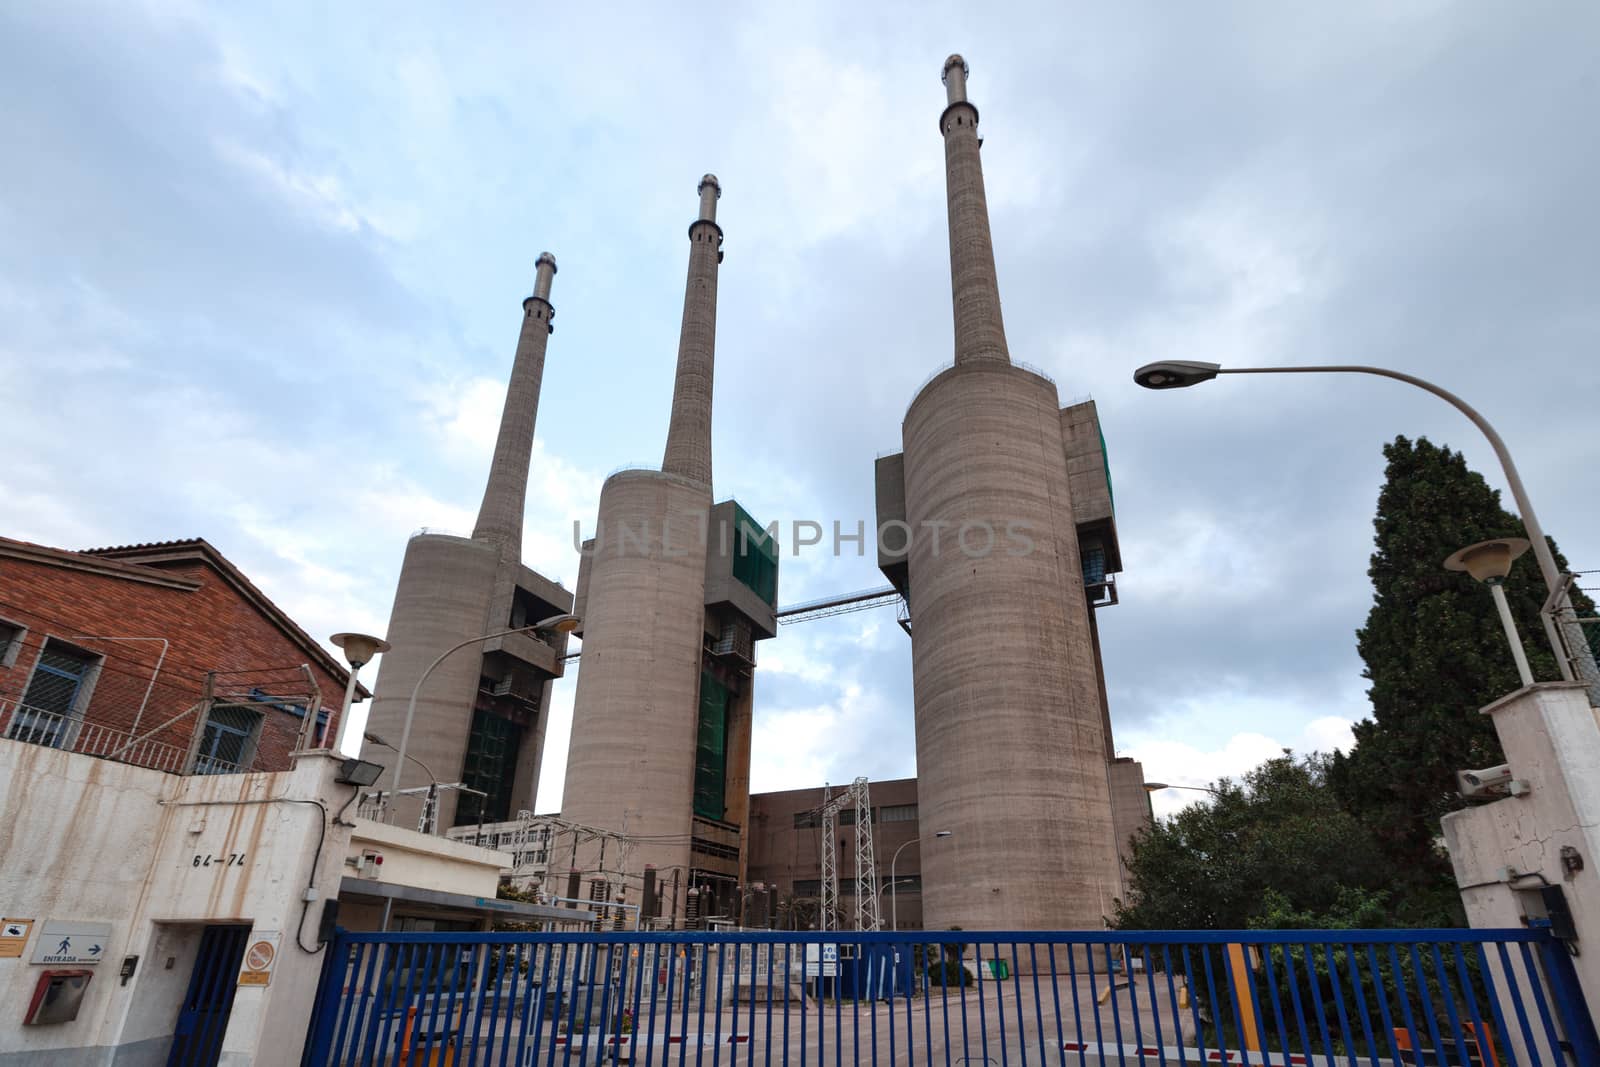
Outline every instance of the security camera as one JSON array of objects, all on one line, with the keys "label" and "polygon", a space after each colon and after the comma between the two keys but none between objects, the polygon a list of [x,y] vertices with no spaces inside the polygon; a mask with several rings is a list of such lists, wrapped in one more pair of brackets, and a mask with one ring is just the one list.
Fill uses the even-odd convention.
[{"label": "security camera", "polygon": [[1512,771],[1509,764],[1502,764],[1479,770],[1462,770],[1457,773],[1459,792],[1463,799],[1474,800],[1491,800],[1510,795],[1512,791]]}]

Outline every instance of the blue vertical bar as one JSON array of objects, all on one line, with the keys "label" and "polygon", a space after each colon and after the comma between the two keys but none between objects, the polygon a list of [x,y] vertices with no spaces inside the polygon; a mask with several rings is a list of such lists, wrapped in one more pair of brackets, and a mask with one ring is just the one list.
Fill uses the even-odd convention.
[{"label": "blue vertical bar", "polygon": [[[714,1008],[715,1013],[713,1059],[713,1067],[719,1067],[722,1042],[722,1026],[723,989],[726,943],[718,943],[717,979],[716,994]],[[735,942],[736,960],[736,974],[737,969],[739,945]],[[734,1028],[737,1029],[737,1007],[735,1007],[734,1018]]]},{"label": "blue vertical bar", "polygon": [[[1179,1007],[1173,970],[1173,965],[1170,949],[1170,943],[1162,943],[1163,973],[1165,974],[1169,997],[1170,1016],[1175,1033],[1175,1045],[1181,1049],[1184,1045],[1182,1033],[1182,1015]],[[1185,1055],[1180,1052],[1180,1063]]]},{"label": "blue vertical bar", "polygon": [[[1300,996],[1293,961],[1293,944],[1283,943],[1285,977],[1291,996],[1291,1002],[1301,1042],[1301,1054],[1307,1056],[1312,1054],[1311,1044],[1303,1008],[1303,1002]],[[1314,986],[1315,980],[1314,972],[1308,960],[1306,968],[1309,979]],[[1290,1051],[1286,1044],[1285,1053]]]},{"label": "blue vertical bar", "polygon": [[[1109,988],[1109,997],[1113,1010],[1113,1027],[1118,1049],[1118,1062],[1120,1067],[1126,1062],[1123,1046],[1123,1038],[1120,1017],[1120,1008],[1115,993],[1115,969],[1111,953],[1111,947],[1108,942],[1104,947],[1107,968],[1106,977]],[[1093,970],[1091,965],[1090,975],[1092,996],[1097,1006],[1096,1015],[1098,1037],[1099,1001],[1098,993],[1093,989]],[[1104,1057],[1102,1044],[1102,1061]]]},{"label": "blue vertical bar", "polygon": [[1526,942],[1520,942],[1518,946],[1533,995],[1552,1055],[1553,1062],[1560,1063],[1562,1058],[1561,1041],[1556,1031],[1530,947]]},{"label": "blue vertical bar", "polygon": [[[675,985],[682,986],[685,982],[679,979],[678,973],[679,967],[677,960],[686,956],[680,957],[673,950],[673,946],[669,943],[667,950],[667,976],[665,992],[664,1016],[665,1028],[662,1045],[662,1067],[668,1067],[671,1057],[671,1038],[673,1026],[673,994]],[[681,1050],[681,1042],[684,1031],[680,1030],[680,1061],[683,1054]],[[678,952],[686,951],[679,947]],[[650,1063],[646,1067],[654,1067]]]},{"label": "blue vertical bar", "polygon": [[[1185,984],[1189,999],[1195,1042],[1200,1062],[1207,1062],[1206,1050],[1207,1046],[1202,1021],[1199,1011],[1199,992],[1189,944],[1183,944],[1181,954],[1183,960]],[[1210,1001],[1212,1013],[1216,1013],[1220,1007],[1214,998]],[[1226,1062],[1225,1055],[1222,1062]]]},{"label": "blue vertical bar", "polygon": [[[697,1044],[696,1067],[702,1067],[705,1030],[705,1019],[708,981],[707,976],[710,969],[710,943],[701,943],[701,962],[696,968],[699,997],[697,1029]],[[718,1024],[720,1026],[720,1010]]]},{"label": "blue vertical bar", "polygon": [[[1303,946],[1305,966],[1313,1001],[1313,1007],[1322,1043],[1323,1051],[1330,1067],[1337,1061],[1331,1036],[1327,1022],[1326,1006],[1321,993],[1321,983],[1316,969],[1315,944],[1308,943]],[[1330,977],[1332,976],[1332,953],[1328,945],[1324,942],[1323,947],[1328,960]],[[1342,1020],[1343,1014],[1341,1005],[1340,1015]]]},{"label": "blue vertical bar", "polygon": [[[370,1067],[376,1052],[376,1046],[381,1033],[386,1002],[392,994],[392,989],[402,945],[397,944],[385,945],[381,957],[384,963],[378,969],[377,983],[371,986],[363,1007],[362,1025],[357,1035],[362,1045],[361,1067]],[[376,952],[373,960],[380,958]]]},{"label": "blue vertical bar", "polygon": [[[641,1044],[641,1034],[646,1032],[643,1028],[646,1022],[642,1015],[643,993],[648,981],[652,997],[652,1008],[658,971],[656,962],[647,948],[658,954],[660,941],[646,942],[642,939],[632,951],[637,952],[638,967],[634,978],[633,999],[631,1012],[630,1053],[630,1062],[638,1062],[637,1050]],[[654,1015],[652,1010],[649,1024],[653,1031]]]},{"label": "blue vertical bar", "polygon": [[940,942],[938,946],[940,955],[941,1013],[945,1053],[945,1067],[953,1067],[950,1030],[950,1007],[948,995],[948,954],[944,944]]},{"label": "blue vertical bar", "polygon": [[399,1038],[406,1028],[406,1011],[410,1004],[411,992],[416,974],[417,958],[422,946],[416,943],[405,945],[406,951],[402,958],[403,974],[397,974],[393,988],[395,992],[389,1001],[388,1019],[384,1025],[378,1051],[380,1055],[387,1056],[390,1051],[390,1041],[394,1041],[394,1050],[397,1054],[401,1043]]},{"label": "blue vertical bar", "polygon": [[1481,1060],[1485,1067],[1493,1067],[1489,1052],[1490,1037],[1479,1009],[1477,995],[1460,944],[1454,942],[1451,947],[1456,967],[1457,980],[1467,1005],[1474,1036],[1474,1043],[1479,1047]]},{"label": "blue vertical bar", "polygon": [[1036,1029],[1039,1043],[1040,1067],[1048,1067],[1045,1042],[1045,1029],[1042,1014],[1042,993],[1039,981],[1039,963],[1036,943],[1029,943],[1030,965],[1034,995],[1036,1020]]},{"label": "blue vertical bar", "polygon": [[1441,950],[1436,942],[1430,946],[1435,975],[1438,982],[1441,1000],[1443,999],[1459,1055],[1466,1056],[1466,1038],[1461,1026],[1456,1005],[1456,998],[1452,995],[1447,972],[1444,965]]},{"label": "blue vertical bar", "polygon": [[[1533,1067],[1538,1067],[1542,1062],[1522,998],[1515,970],[1512,964],[1505,942],[1495,942],[1502,964],[1505,983],[1511,995],[1514,1010],[1525,1042],[1525,1046],[1533,1060]],[[1512,1043],[1508,1039],[1507,1046]],[[1489,973],[1486,968],[1485,975]]]},{"label": "blue vertical bar", "polygon": [[[1401,1007],[1402,1017],[1416,1055],[1418,1067],[1425,1067],[1421,1034],[1416,1026],[1404,975],[1404,969],[1395,945],[1391,943],[1386,949],[1391,965],[1398,999]],[[1380,980],[1379,972],[1374,970],[1374,981]]]},{"label": "blue vertical bar", "polygon": [[[875,965],[872,969],[870,995],[872,1026],[871,1030],[874,1064],[877,1058],[877,1013],[876,1009],[877,999],[882,989],[882,982],[884,978],[883,965],[885,959],[892,961],[897,951],[894,945],[885,946],[873,945]],[[894,1000],[891,986],[889,1001],[890,1012],[888,1026],[888,1032],[890,1048],[889,1064],[896,1064],[897,1046],[894,1023]],[[886,947],[887,952],[879,952]]]},{"label": "blue vertical bar", "polygon": [[[1027,1061],[1026,1046],[1022,1016],[1020,979],[1015,966],[1015,954],[1013,949],[1013,963],[1011,979],[1015,983],[1017,1022],[1017,1037],[1019,1041],[1019,1057],[1021,1067],[1026,1067]],[[1002,1063],[1006,1063],[1006,1035],[1004,1023],[1003,987],[996,980],[996,999],[1001,1021],[1000,1036],[1002,1044]],[[1000,944],[996,942],[995,947],[996,961],[1004,962]]]},{"label": "blue vertical bar", "polygon": [[550,1045],[553,1049],[554,1015],[546,1009],[553,1007],[550,1001],[551,991],[550,980],[551,964],[556,952],[556,944],[548,943],[543,946],[541,953],[543,960],[540,970],[539,989],[533,1013],[532,1028],[533,1035],[532,1048],[528,1049],[526,1059],[520,1053],[516,1067],[536,1067],[545,1038],[543,1030],[547,1014],[552,1018],[552,1032]]},{"label": "blue vertical bar", "polygon": [[[620,1033],[620,1027],[613,1022],[611,1013],[614,1009],[620,1016],[620,1008],[614,1001],[612,993],[616,943],[608,940],[605,944],[605,965],[600,976],[601,996],[597,1037],[600,1051],[598,1059],[614,1058],[616,1048],[611,1039]],[[598,959],[600,946],[597,942],[593,947]],[[595,1025],[591,1018],[589,1031],[593,1031]],[[593,986],[591,985],[590,998],[592,1003],[593,995]],[[588,1050],[586,1041],[586,1061]]]},{"label": "blue vertical bar", "polygon": [[[657,940],[651,946],[649,1011],[647,1024],[643,1024],[636,1010],[634,1025],[634,1044],[636,1050],[642,1033],[645,1041],[645,1067],[654,1067],[655,1033],[658,998],[663,984],[661,962],[662,941]],[[670,983],[671,948],[668,944],[668,980]],[[670,1000],[666,1022],[670,1030]],[[641,949],[641,961],[644,956]]]},{"label": "blue vertical bar", "polygon": [[[1254,1011],[1253,1004],[1241,1004],[1237,991],[1239,985],[1233,974],[1232,954],[1227,951],[1226,946],[1219,946],[1219,957],[1222,963],[1228,1002],[1232,1005],[1239,1052],[1241,1060],[1247,1060],[1245,1044],[1245,1028],[1243,1024],[1243,1011]],[[1201,951],[1205,961],[1208,986],[1214,1003],[1219,1003],[1213,979],[1213,973],[1208,946],[1201,945]],[[1222,1019],[1216,1019],[1216,1027],[1220,1050],[1225,1060],[1228,1054],[1226,1038]],[[1259,1015],[1253,1016],[1259,1025]]]},{"label": "blue vertical bar", "polygon": [[[472,1024],[470,1042],[469,1062],[475,1062],[482,1037],[485,1010],[489,1005],[489,984],[492,979],[493,955],[490,943],[480,941],[472,947],[472,981],[467,984],[466,993],[472,1005]],[[468,1040],[463,1036],[462,1045]]]},{"label": "blue vertical bar", "polygon": [[960,953],[957,960],[959,971],[958,977],[959,999],[961,1014],[961,1028],[963,1044],[963,1064],[970,1062],[969,1030],[967,1011],[967,999],[966,990],[967,986],[966,971],[964,962],[965,942],[958,942],[958,946]]},{"label": "blue vertical bar", "polygon": [[1583,992],[1567,945],[1546,931],[1546,937],[1538,943],[1539,954],[1561,1024],[1574,1056],[1581,1063],[1600,1063],[1600,1036],[1596,1032],[1594,1021],[1588,1010]]},{"label": "blue vertical bar", "polygon": [[687,944],[681,947],[683,972],[680,982],[681,1011],[680,1016],[679,1051],[679,1067],[685,1067],[687,1056],[687,1042],[689,1022],[689,1002],[691,995],[690,973],[695,974],[702,986],[704,977],[695,965],[695,956],[691,950],[697,950],[698,946]]},{"label": "blue vertical bar", "polygon": [[342,991],[337,1029],[329,1049],[331,1062],[342,1063],[348,1035],[359,1033],[359,1026],[353,1026],[357,1013],[367,1000],[361,993],[361,969],[363,962],[378,955],[378,946],[369,944],[352,944],[347,942],[347,949],[350,953],[348,966],[343,974],[342,980],[345,987]]},{"label": "blue vertical bar", "polygon": [[[561,1046],[564,1065],[570,1056],[570,1045],[572,1024],[575,1020],[576,1003],[571,989],[574,984],[570,979],[575,976],[580,954],[576,951],[580,946],[563,941],[561,945],[556,978],[556,996],[552,1018],[552,1028],[547,1067],[553,1067],[557,1050],[563,1015],[568,1016],[567,1039]],[[572,965],[569,970],[569,957]]]},{"label": "blue vertical bar", "polygon": [[[792,976],[792,942],[787,942],[783,945],[785,950],[784,983],[784,1004],[782,1028],[783,1050],[783,1067],[788,1067],[789,1061],[790,1015]],[[801,1040],[802,1063],[805,1057],[803,1033]],[[804,994],[802,981],[802,1018],[804,1010]],[[770,1064],[770,1046],[769,1048],[768,1059]]]},{"label": "blue vertical bar", "polygon": [[[1139,1064],[1143,1067],[1146,1061],[1145,1044],[1142,1032],[1142,1021],[1137,997],[1138,989],[1132,966],[1133,961],[1126,944],[1118,945],[1118,953],[1121,959],[1125,979]],[[1113,974],[1108,974],[1108,981],[1112,989],[1111,1000],[1116,1004],[1116,985]]]},{"label": "blue vertical bar", "polygon": [[[860,1000],[862,983],[862,964],[861,947],[858,942],[853,948],[850,970],[852,977],[852,1039],[854,1062],[859,1067],[861,1062],[860,1051]],[[841,979],[845,969],[843,959],[840,960]]]},{"label": "blue vertical bar", "polygon": [[1432,1003],[1432,998],[1428,990],[1428,982],[1417,945],[1414,941],[1408,947],[1408,953],[1412,962],[1413,973],[1417,987],[1423,1016],[1439,1067],[1449,1067],[1445,1059],[1445,1051],[1441,1037],[1437,1027],[1436,1012]]},{"label": "blue vertical bar", "polygon": [[[1292,1046],[1292,1040],[1286,1025],[1273,959],[1272,945],[1262,943],[1259,947],[1262,957],[1267,989],[1272,1003],[1273,1015],[1277,1028],[1281,1045],[1280,1054],[1283,1058],[1283,1064],[1287,1067],[1289,1053]],[[1271,1063],[1264,1046],[1263,1053],[1265,1062]]]},{"label": "blue vertical bar", "polygon": [[[832,988],[834,1003],[834,1023],[833,1032],[835,1051],[835,1067],[843,1067],[842,1048],[843,1027],[842,1022],[842,1006],[841,979],[844,968],[844,962],[842,958],[836,961]],[[825,970],[825,965],[819,965],[819,971]],[[837,947],[842,943],[835,941],[837,957]],[[819,1035],[821,1030],[821,1022],[819,1017]]]},{"label": "blue vertical bar", "polygon": [[[1366,947],[1370,973],[1375,995],[1379,1005],[1384,1036],[1389,1046],[1394,1062],[1398,1065],[1402,1059],[1394,1034],[1393,1021],[1390,1010],[1387,992],[1384,985],[1375,946],[1369,943]],[[1363,1014],[1365,1019],[1365,1009],[1363,1005]]]},{"label": "blue vertical bar", "polygon": [[976,969],[978,973],[977,986],[978,1014],[980,1038],[980,1053],[985,1060],[989,1059],[989,1050],[987,1024],[987,1010],[984,991],[985,983],[982,974],[981,944],[974,942]]},{"label": "blue vertical bar", "polygon": [[[1066,1067],[1066,1056],[1062,1007],[1059,995],[1059,971],[1055,955],[1055,945],[1052,941],[1047,947],[1051,970],[1051,984],[1057,1032],[1057,1048],[1060,1060],[1060,1067]],[[1072,997],[1075,1020],[1078,1015],[1077,993],[1075,981],[1069,978],[1072,983]],[[1079,1047],[1080,1065],[1083,1061],[1082,1042],[1080,1031],[1076,1040]],[[1069,967],[1071,960],[1071,944],[1068,948]],[[1081,1022],[1076,1029],[1081,1030]]]},{"label": "blue vertical bar", "polygon": [[[1141,958],[1145,975],[1149,1006],[1154,1028],[1158,1059],[1162,1067],[1166,1067],[1164,1035],[1160,1017],[1160,1003],[1154,980],[1154,972],[1147,942],[1141,946]],[[1130,972],[1130,988],[1132,984],[1132,976]]]},{"label": "blue vertical bar", "polygon": [[[1337,967],[1337,958],[1334,943],[1324,943],[1324,949],[1328,964],[1329,977],[1334,996],[1341,1036],[1345,1042],[1349,1067],[1358,1067],[1355,1042],[1347,1012],[1341,979]],[[1369,1035],[1368,1044],[1369,1056],[1372,1052]],[[1330,1067],[1333,1061],[1330,1057]]]},{"label": "blue vertical bar", "polygon": [[343,1003],[343,988],[347,980],[350,963],[350,946],[342,930],[336,930],[333,941],[327,947],[328,956],[324,966],[324,976],[316,998],[313,1032],[310,1036],[307,1061],[308,1067],[320,1067],[328,1061],[333,1037],[343,1019],[343,1013],[339,1010]]},{"label": "blue vertical bar", "polygon": [[[410,1028],[413,1053],[418,1049],[420,1035],[428,1032],[428,1013],[430,994],[434,977],[434,949],[444,947],[431,944],[419,945],[421,957],[417,982],[415,1001],[416,1014]],[[433,1007],[437,1005],[437,997],[432,997]],[[403,1026],[408,1024],[403,1020]]]},{"label": "blue vertical bar", "polygon": [[[1082,1024],[1079,985],[1076,970],[1076,951],[1080,945],[1069,940],[1065,945],[1067,957],[1068,972],[1074,1016],[1076,1039],[1080,1067],[1087,1067],[1086,1058],[1086,1047],[1087,1041]],[[1091,976],[1091,990],[1093,985],[1092,974],[1093,967],[1092,948],[1084,943],[1084,954]],[[1098,1006],[1093,1003],[1093,997],[1091,992],[1091,1010],[1094,1016],[1097,1044],[1099,1044],[1099,1019]]]},{"label": "blue vertical bar", "polygon": [[[754,1041],[756,1026],[755,1007],[756,1003],[757,973],[760,943],[751,944],[751,964],[749,994],[749,1023],[748,1040],[746,1044],[746,1067],[753,1067]],[[767,1042],[770,1053],[771,1001],[770,991],[771,959],[773,946],[769,945],[767,954],[767,995],[765,1000],[767,1020]]]}]

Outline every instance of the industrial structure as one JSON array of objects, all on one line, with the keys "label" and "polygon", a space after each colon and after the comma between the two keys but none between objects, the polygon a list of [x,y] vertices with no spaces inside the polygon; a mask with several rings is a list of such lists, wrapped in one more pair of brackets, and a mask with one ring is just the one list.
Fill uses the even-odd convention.
[{"label": "industrial structure", "polygon": [[602,488],[594,537],[584,545],[575,601],[583,644],[561,814],[568,823],[597,830],[549,859],[563,896],[639,902],[643,919],[673,921],[690,913],[733,914],[745,856],[755,644],[776,631],[777,554],[775,541],[732,500],[713,505],[711,430],[718,269],[724,232],[715,219],[721,188],[712,174],[699,184],[699,213],[689,227],[690,252],[669,431],[661,470],[624,470],[609,477]]},{"label": "industrial structure", "polygon": [[[977,108],[966,98],[967,63],[955,54],[943,66],[948,101],[939,121],[945,149],[954,321],[954,363],[930,380],[913,399],[902,425],[903,452],[877,460],[876,477],[880,568],[906,599],[912,647],[921,835],[950,830],[949,847],[931,850],[922,860],[924,924],[930,928],[1099,929],[1122,891],[1109,768],[1113,753],[1093,607],[1116,602],[1112,577],[1121,565],[1101,435],[1093,402],[1062,408],[1053,381],[1011,361],[1005,336],[982,172]],[[1119,773],[1143,777],[1136,763]]]},{"label": "industrial structure", "polygon": [[[393,649],[383,656],[367,730],[392,745],[399,738],[408,758],[377,752],[370,737],[363,747],[362,757],[390,764],[378,786],[389,789],[399,766],[413,761],[437,782],[461,784],[476,792],[446,791],[438,795],[437,824],[446,827],[459,823],[500,820],[534,805],[552,681],[563,674],[566,634],[532,630],[536,622],[572,611],[571,592],[521,563],[522,527],[538,403],[554,309],[549,299],[557,262],[548,252],[537,259],[534,293],[524,301],[522,326],[491,466],[477,522],[470,538],[423,530],[408,541],[386,635]],[[395,824],[415,825],[422,801],[419,796],[390,797]],[[407,766],[403,774],[413,785],[424,785],[418,769]]]}]

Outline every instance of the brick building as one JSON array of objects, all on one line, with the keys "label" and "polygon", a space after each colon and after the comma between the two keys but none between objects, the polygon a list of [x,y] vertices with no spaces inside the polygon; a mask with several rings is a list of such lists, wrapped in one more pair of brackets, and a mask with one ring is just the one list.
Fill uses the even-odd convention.
[{"label": "brick building", "polygon": [[[815,926],[821,891],[821,819],[817,816],[825,795],[822,787],[750,795],[750,814],[748,884],[759,883],[772,891],[774,927],[787,929],[809,929]],[[919,831],[916,778],[870,782],[875,849],[883,925],[887,929],[896,910],[899,929],[922,929],[921,853],[924,848],[940,848],[945,842],[929,839],[915,845]],[[851,866],[854,850],[854,809],[839,812],[837,851],[839,859],[838,874],[843,929],[851,926],[857,873]]]},{"label": "brick building", "polygon": [[203,538],[73,552],[0,537],[0,737],[111,758],[170,772],[203,774],[290,768],[289,754],[304,740],[306,747],[331,746],[348,673],[340,664]]}]

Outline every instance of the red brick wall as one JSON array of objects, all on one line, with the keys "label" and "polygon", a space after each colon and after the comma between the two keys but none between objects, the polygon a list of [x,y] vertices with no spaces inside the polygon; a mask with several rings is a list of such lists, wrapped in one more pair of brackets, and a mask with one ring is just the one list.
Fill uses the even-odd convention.
[{"label": "red brick wall", "polygon": [[[27,627],[26,637],[10,668],[0,667],[0,702],[7,706],[22,697],[44,640],[52,636],[104,657],[84,717],[86,722],[125,732],[132,727],[163,646],[157,641],[115,642],[73,638],[79,634],[166,638],[171,643],[138,726],[141,734],[148,732],[201,700],[207,671],[217,671],[217,690],[243,692],[256,687],[292,703],[303,703],[308,684],[297,665],[312,661],[308,653],[248,602],[223,576],[202,560],[163,563],[152,572],[199,582],[199,590],[188,591],[8,558],[0,560],[0,620]],[[266,706],[252,769],[285,770],[303,719],[291,713]],[[343,680],[311,662],[311,669],[330,720],[326,736],[331,746],[343,692]],[[197,726],[194,714],[155,734],[153,739],[186,751]]]}]

